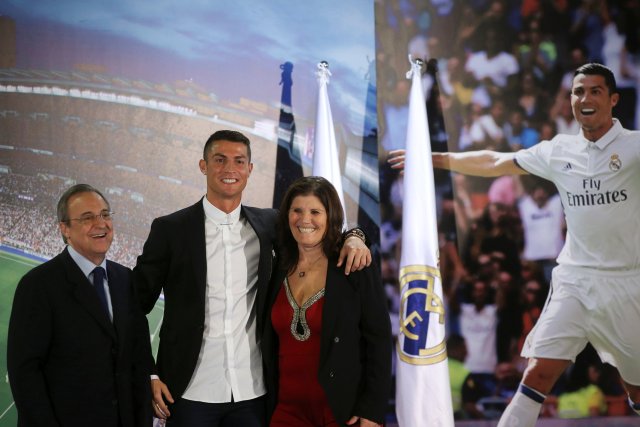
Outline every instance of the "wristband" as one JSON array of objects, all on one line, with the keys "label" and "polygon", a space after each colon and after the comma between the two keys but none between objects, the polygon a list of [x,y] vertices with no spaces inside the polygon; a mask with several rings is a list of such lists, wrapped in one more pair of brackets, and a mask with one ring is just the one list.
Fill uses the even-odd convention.
[{"label": "wristband", "polygon": [[348,231],[347,231],[344,237],[343,241],[345,241],[350,237],[356,237],[363,241],[366,245],[366,236],[364,232],[360,229],[358,228],[354,228]]}]

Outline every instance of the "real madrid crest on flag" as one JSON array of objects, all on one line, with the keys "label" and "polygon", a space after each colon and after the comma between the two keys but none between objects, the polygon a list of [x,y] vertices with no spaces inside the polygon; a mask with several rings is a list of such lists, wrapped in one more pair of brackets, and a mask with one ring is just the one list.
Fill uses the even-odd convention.
[{"label": "real madrid crest on flag", "polygon": [[[416,265],[402,267],[400,274],[401,299],[400,312],[400,328],[401,334],[398,340],[398,355],[405,362],[418,365],[432,364],[443,361],[447,357],[444,332],[445,311],[442,299],[442,289],[439,269],[432,267]],[[432,322],[434,331],[430,334],[429,330]],[[437,333],[440,329],[444,333]]]}]

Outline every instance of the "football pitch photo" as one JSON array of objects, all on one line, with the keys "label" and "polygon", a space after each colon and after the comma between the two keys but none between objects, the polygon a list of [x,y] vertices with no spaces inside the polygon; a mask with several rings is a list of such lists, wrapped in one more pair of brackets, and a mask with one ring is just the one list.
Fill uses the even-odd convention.
[{"label": "football pitch photo", "polygon": [[[0,427],[13,427],[17,425],[17,413],[11,393],[8,379],[6,358],[7,333],[14,292],[21,277],[40,262],[30,258],[0,249],[0,367],[2,373],[0,387]],[[154,354],[157,352],[158,340],[156,339],[161,325],[164,301],[160,300],[148,316],[150,332]]]}]

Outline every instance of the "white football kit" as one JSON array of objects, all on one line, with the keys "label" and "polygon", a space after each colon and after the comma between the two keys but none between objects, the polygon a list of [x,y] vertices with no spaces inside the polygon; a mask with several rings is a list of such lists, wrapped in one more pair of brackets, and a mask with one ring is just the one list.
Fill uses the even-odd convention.
[{"label": "white football kit", "polygon": [[517,152],[515,158],[518,165],[528,172],[554,182],[560,194],[566,217],[567,231],[566,242],[558,258],[558,265],[553,272],[552,289],[540,319],[529,336],[522,352],[523,357],[532,357],[573,360],[589,341],[597,350],[602,360],[617,367],[625,381],[640,386],[640,336],[635,329],[640,322],[640,132],[625,130],[616,119],[613,127],[596,142],[588,141],[581,132],[577,135],[559,135],[549,141],[544,141],[528,149]]}]

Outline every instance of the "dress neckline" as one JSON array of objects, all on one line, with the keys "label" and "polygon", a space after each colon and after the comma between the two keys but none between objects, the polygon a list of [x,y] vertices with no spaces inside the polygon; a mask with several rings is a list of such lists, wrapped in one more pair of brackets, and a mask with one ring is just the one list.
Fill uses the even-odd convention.
[{"label": "dress neckline", "polygon": [[293,315],[290,330],[293,337],[299,341],[305,341],[310,337],[311,332],[306,319],[306,310],[323,297],[325,293],[325,288],[320,289],[319,291],[309,298],[300,307],[295,300],[290,289],[288,278],[285,276],[284,283],[284,287],[287,299],[293,310]]}]

